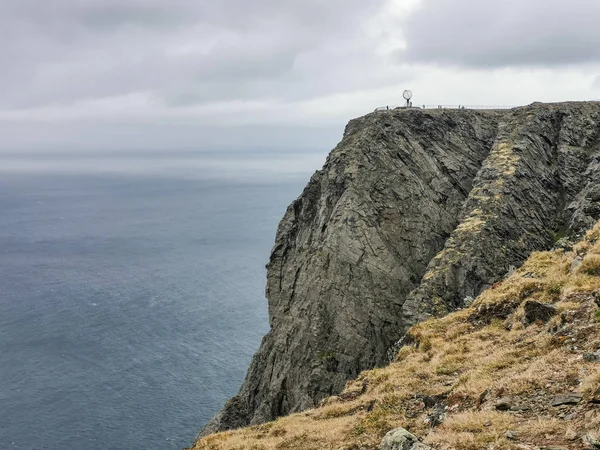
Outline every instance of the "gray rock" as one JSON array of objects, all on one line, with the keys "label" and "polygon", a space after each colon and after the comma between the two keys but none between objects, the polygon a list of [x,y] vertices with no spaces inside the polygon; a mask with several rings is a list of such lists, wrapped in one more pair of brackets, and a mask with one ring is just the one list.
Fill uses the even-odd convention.
[{"label": "gray rock", "polygon": [[[502,112],[400,109],[375,113],[350,121],[340,144],[331,152],[322,170],[315,173],[300,197],[291,204],[279,226],[267,273],[267,294],[271,328],[255,355],[241,390],[203,430],[203,434],[263,422],[311,407],[324,398],[340,392],[347,380],[355,377],[362,371],[386,363],[388,350],[416,323],[426,317],[443,315],[463,306],[463,299],[476,296],[504,276],[507,267],[520,265],[532,251],[553,248],[557,234],[574,235],[590,227],[600,216],[591,199],[600,183],[600,148],[598,142],[600,103],[537,104]],[[526,298],[517,298],[502,314],[509,313]]]},{"label": "gray rock", "polygon": [[439,405],[433,408],[432,412],[427,415],[426,422],[432,427],[436,427],[440,425],[445,420],[447,415],[446,413],[446,409],[443,405]]},{"label": "gray rock", "polygon": [[496,401],[494,405],[495,409],[502,411],[507,411],[511,409],[513,405],[512,399],[508,397],[504,397]]},{"label": "gray rock", "polygon": [[600,290],[598,289],[597,289],[592,292],[592,297],[597,306],[599,306],[600,308]]},{"label": "gray rock", "polygon": [[543,323],[547,322],[552,317],[558,313],[555,307],[551,305],[540,303],[536,301],[526,301],[524,305],[524,316],[523,320],[526,326],[539,321]]},{"label": "gray rock", "polygon": [[583,442],[589,444],[592,448],[596,449],[600,449],[600,440],[597,436],[590,433],[590,434],[585,435],[583,439],[582,438]]},{"label": "gray rock", "polygon": [[413,435],[403,428],[398,428],[387,433],[380,445],[379,450],[433,450],[432,448],[423,444],[418,441],[417,437]]},{"label": "gray rock", "polygon": [[570,273],[574,273],[582,263],[583,259],[579,256],[577,256],[572,262],[570,268]]},{"label": "gray rock", "polygon": [[572,441],[577,439],[578,438],[578,434],[577,433],[574,429],[570,428],[566,431],[565,435],[565,439]]},{"label": "gray rock", "polygon": [[525,405],[515,405],[510,408],[512,412],[513,411],[518,412],[522,412],[529,411],[531,408],[529,406]]},{"label": "gray rock", "polygon": [[511,265],[508,270],[504,277],[505,279],[510,277],[511,276],[516,272],[517,269],[518,268],[513,265]]},{"label": "gray rock", "polygon": [[585,190],[600,183],[600,160],[598,149],[585,156],[598,140],[593,134],[599,125],[599,103],[569,103],[550,105],[538,104],[513,111],[502,119],[492,150],[474,181],[473,188],[463,208],[461,222],[448,239],[443,250],[430,263],[421,284],[408,296],[403,306],[405,321],[412,323],[420,322],[429,314],[442,315],[454,309],[466,295],[476,296],[481,290],[500,279],[505,268],[511,265],[518,266],[532,250],[553,248],[557,231],[567,235],[576,234],[593,225],[600,214],[588,208]]},{"label": "gray rock", "polygon": [[595,351],[597,352],[591,353],[586,353],[583,355],[583,359],[587,362],[600,362],[600,350]]},{"label": "gray rock", "polygon": [[[581,240],[580,237],[576,237],[574,236],[572,237],[566,238],[562,238],[558,240],[555,244],[552,249],[557,250],[561,249],[565,252],[571,252],[575,244]],[[573,266],[570,271],[574,270]]]},{"label": "gray rock", "polygon": [[555,396],[552,402],[552,406],[571,405],[578,404],[583,399],[583,395],[579,393],[573,392],[575,393],[568,393],[562,394]]},{"label": "gray rock", "polygon": [[509,430],[505,432],[505,437],[509,440],[517,440],[517,433]]}]

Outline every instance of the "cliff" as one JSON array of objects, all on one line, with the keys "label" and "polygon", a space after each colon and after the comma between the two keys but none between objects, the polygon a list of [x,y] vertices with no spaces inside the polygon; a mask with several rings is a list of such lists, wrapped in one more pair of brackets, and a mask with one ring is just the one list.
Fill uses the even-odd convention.
[{"label": "cliff", "polygon": [[350,122],[339,145],[331,152],[323,169],[314,174],[301,196],[288,209],[279,226],[267,273],[267,293],[271,329],[253,360],[241,390],[203,430],[204,434],[260,423],[313,407],[324,399],[341,391],[347,382],[365,370],[386,364],[392,347],[412,325],[431,316],[443,316],[459,308],[517,267],[534,251],[550,249],[561,237],[579,235],[600,217],[600,103],[537,104],[508,111],[397,110],[376,112]]}]

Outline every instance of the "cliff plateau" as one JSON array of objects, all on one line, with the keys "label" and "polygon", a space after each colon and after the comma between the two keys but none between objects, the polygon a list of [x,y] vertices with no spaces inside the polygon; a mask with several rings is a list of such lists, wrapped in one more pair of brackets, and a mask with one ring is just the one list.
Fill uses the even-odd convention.
[{"label": "cliff plateau", "polygon": [[600,218],[600,102],[574,102],[557,104],[537,104],[505,111],[439,110],[398,109],[373,113],[349,122],[341,142],[329,155],[323,169],[315,173],[301,195],[287,210],[279,226],[268,266],[266,291],[271,328],[254,357],[242,388],[202,431],[203,435],[271,420],[316,406],[324,399],[342,391],[347,381],[368,369],[386,364],[392,349],[411,326],[432,316],[443,316],[462,307],[522,264],[533,251],[547,250],[556,245],[569,246],[567,237],[580,236]]}]

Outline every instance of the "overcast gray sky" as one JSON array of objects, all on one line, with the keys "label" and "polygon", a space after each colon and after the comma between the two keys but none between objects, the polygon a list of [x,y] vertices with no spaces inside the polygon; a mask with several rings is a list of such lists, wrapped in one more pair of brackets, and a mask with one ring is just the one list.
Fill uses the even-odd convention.
[{"label": "overcast gray sky", "polygon": [[403,88],[413,89],[415,104],[471,104],[516,105],[539,101],[600,99],[600,1],[594,0],[82,0],[0,0],[0,149],[4,151],[58,149],[166,149],[240,147],[308,147],[331,146],[340,137],[346,120],[371,111],[377,106],[400,103]]}]

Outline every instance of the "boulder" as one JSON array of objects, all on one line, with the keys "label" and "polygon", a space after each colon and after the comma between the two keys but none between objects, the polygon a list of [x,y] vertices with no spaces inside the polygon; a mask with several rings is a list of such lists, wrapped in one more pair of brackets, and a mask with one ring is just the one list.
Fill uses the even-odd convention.
[{"label": "boulder", "polygon": [[514,431],[510,431],[510,430],[505,432],[505,436],[508,440],[512,440],[513,441],[518,439],[518,436],[516,432]]},{"label": "boulder", "polygon": [[544,323],[550,320],[557,312],[556,308],[551,305],[545,304],[535,301],[527,301],[524,305],[524,317],[523,321],[526,326],[539,321]]},{"label": "boulder", "polygon": [[507,411],[511,409],[512,405],[512,399],[508,397],[506,397],[499,399],[495,404],[495,409],[502,411]]},{"label": "boulder", "polygon": [[403,428],[397,428],[387,433],[380,445],[379,450],[433,450],[432,448],[423,444],[418,441],[417,437],[412,434]]},{"label": "boulder", "polygon": [[587,362],[600,362],[600,349],[593,353],[586,353],[583,355],[583,359]]},{"label": "boulder", "polygon": [[578,404],[583,399],[583,395],[579,393],[574,392],[570,393],[560,394],[555,396],[552,402],[552,406],[571,405]]}]

